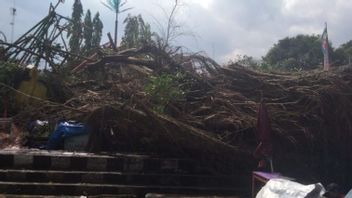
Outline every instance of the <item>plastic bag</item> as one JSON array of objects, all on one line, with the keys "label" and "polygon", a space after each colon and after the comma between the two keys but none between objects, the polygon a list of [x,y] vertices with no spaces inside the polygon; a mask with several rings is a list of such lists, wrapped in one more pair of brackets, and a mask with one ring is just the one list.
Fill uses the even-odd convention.
[{"label": "plastic bag", "polygon": [[324,188],[320,183],[316,184],[307,185],[303,185],[296,182],[291,181],[284,179],[273,179],[268,181],[264,187],[259,191],[256,197],[257,198],[320,198],[325,193],[325,189]]}]

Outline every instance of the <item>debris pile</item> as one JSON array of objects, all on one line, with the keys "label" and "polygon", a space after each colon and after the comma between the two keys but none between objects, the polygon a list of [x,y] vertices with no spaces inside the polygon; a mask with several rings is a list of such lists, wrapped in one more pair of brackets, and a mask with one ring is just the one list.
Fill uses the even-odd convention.
[{"label": "debris pile", "polygon": [[[132,49],[106,54],[98,58],[96,62],[87,61],[72,70],[76,78],[65,85],[73,95],[63,103],[44,102],[34,109],[21,112],[15,119],[20,120],[30,118],[54,120],[64,118],[85,121],[92,131],[87,150],[95,152],[106,151],[151,152],[153,153],[203,158],[226,161],[237,161],[237,167],[251,169],[255,163],[252,154],[256,146],[255,129],[257,117],[257,108],[260,101],[265,101],[271,118],[274,136],[274,166],[282,172],[296,176],[303,175],[301,170],[307,170],[307,177],[323,181],[327,178],[347,184],[351,179],[352,156],[348,152],[352,150],[352,93],[352,68],[337,69],[329,73],[317,71],[306,73],[283,74],[258,72],[238,65],[220,66],[214,61],[201,55],[187,55],[183,54],[171,55],[154,47],[147,46],[140,49]],[[146,86],[151,80],[151,76],[157,77],[165,74],[175,76],[182,74],[175,85],[182,91],[182,97],[169,100],[161,112],[156,110],[156,102],[146,91]]]}]

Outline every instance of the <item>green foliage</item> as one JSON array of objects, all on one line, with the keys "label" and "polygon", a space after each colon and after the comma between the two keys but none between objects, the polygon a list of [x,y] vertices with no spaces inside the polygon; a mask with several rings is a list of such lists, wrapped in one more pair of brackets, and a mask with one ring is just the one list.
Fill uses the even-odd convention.
[{"label": "green foliage", "polygon": [[333,57],[334,64],[339,65],[343,65],[350,64],[352,61],[352,40],[346,43],[341,45],[340,47],[335,50]]},{"label": "green foliage", "polygon": [[147,23],[145,23],[141,15],[135,16],[133,16],[129,14],[125,20],[124,19],[124,24],[126,24],[124,34],[121,45],[124,48],[137,48],[142,46],[147,43],[151,43],[152,41],[152,35],[150,25]]},{"label": "green foliage", "polygon": [[0,82],[1,82],[8,85],[12,86],[14,85],[14,81],[16,73],[19,71],[20,71],[20,67],[17,64],[13,63],[0,61]]},{"label": "green foliage", "polygon": [[230,61],[229,65],[230,64],[237,64],[245,67],[254,68],[254,69],[259,68],[261,63],[260,62],[260,61],[255,59],[251,56],[243,55],[237,55],[236,59],[234,61]]},{"label": "green foliage", "polygon": [[81,20],[83,13],[83,8],[80,0],[75,0],[73,7],[73,10],[71,20],[72,20],[69,27],[68,34],[67,36],[70,37],[69,41],[70,51],[71,53],[78,54],[80,53],[80,46],[82,39],[82,20]]},{"label": "green foliage", "polygon": [[[17,64],[13,63],[0,61],[0,82],[10,86],[13,87],[15,86],[15,83],[17,75],[22,69]],[[8,101],[13,101],[14,93],[12,92],[8,89],[1,86],[0,87],[0,110],[1,114],[3,111],[3,107],[2,103],[5,97],[6,97]],[[10,105],[9,110],[11,112],[13,108],[13,103],[10,102],[9,105]]]},{"label": "green foliage", "polygon": [[179,100],[183,98],[184,94],[184,92],[180,86],[179,87],[179,82],[183,79],[183,75],[180,73],[175,74],[177,75],[167,74],[163,74],[159,76],[150,78],[150,82],[145,86],[145,90],[147,94],[151,99],[155,106],[154,105],[154,110],[155,110],[162,113],[167,105],[168,104],[173,101]]},{"label": "green foliage", "polygon": [[[82,20],[83,12],[83,8],[80,0],[75,0],[73,7],[73,10],[70,24],[68,30],[67,36],[69,37],[69,42],[70,52],[74,54],[80,55],[81,53],[86,56],[89,56],[91,53],[99,48],[102,36],[103,24],[99,16],[99,12],[97,12],[92,21],[91,13],[89,9],[87,10],[83,23]],[[73,60],[74,59],[69,59],[71,65]],[[84,40],[83,46],[81,45]]]},{"label": "green foliage", "polygon": [[90,10],[88,10],[86,14],[85,20],[84,35],[84,43],[85,41],[84,52],[86,56],[88,56],[94,51],[98,49],[100,46],[100,44],[102,36],[103,24],[100,18],[99,12],[97,12],[92,21],[91,16]]},{"label": "green foliage", "polygon": [[98,49],[99,48],[102,36],[103,25],[102,21],[101,21],[99,16],[99,12],[97,12],[93,20],[93,27],[92,42],[92,46],[94,49]]},{"label": "green foliage", "polygon": [[266,62],[262,62],[259,67],[255,68],[262,71],[268,72],[274,69],[273,68],[273,67],[267,63]]},{"label": "green foliage", "polygon": [[[321,65],[323,59],[323,55],[321,49],[321,41],[319,35],[300,35],[290,38],[291,37],[286,37],[273,46],[263,59],[266,64],[271,65],[275,68],[290,70],[304,69],[305,70],[310,69],[314,69]],[[333,50],[331,47],[330,49],[331,53]]]},{"label": "green foliage", "polygon": [[93,29],[93,25],[91,17],[91,13],[89,9],[88,10],[86,13],[85,19],[84,22],[84,30],[83,34],[84,40],[84,53],[85,55],[89,55],[92,50],[92,43]]}]

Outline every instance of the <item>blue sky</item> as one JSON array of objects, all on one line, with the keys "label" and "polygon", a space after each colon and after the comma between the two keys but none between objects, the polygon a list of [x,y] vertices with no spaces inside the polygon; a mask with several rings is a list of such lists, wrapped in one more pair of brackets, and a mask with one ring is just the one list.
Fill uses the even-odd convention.
[{"label": "blue sky", "polygon": [[[243,0],[180,0],[181,4],[176,16],[177,23],[182,26],[182,31],[186,34],[174,40],[174,44],[182,46],[194,52],[203,52],[220,62],[224,63],[240,54],[245,54],[260,58],[279,40],[287,36],[294,36],[298,34],[322,34],[325,20],[328,24],[329,37],[335,47],[352,39],[352,27],[349,22],[352,17],[352,2],[347,0]],[[167,18],[165,14],[171,10],[174,0],[128,0],[127,7],[134,7],[128,13],[135,14],[141,14],[145,20],[151,24],[153,30],[159,33],[166,25]],[[22,34],[47,14],[50,2],[56,3],[56,0],[15,0],[17,11],[15,30],[15,38]],[[100,0],[81,0],[84,10],[90,9],[94,13],[99,11],[104,25],[104,36],[108,32],[113,32],[114,26],[114,14],[102,5]],[[1,4],[0,11],[0,30],[6,34],[9,40],[11,36],[11,20],[10,9],[13,5],[14,0],[0,0]],[[57,12],[65,16],[70,16],[72,8],[73,0],[65,0],[65,3],[60,5]],[[123,31],[123,24],[120,23],[119,36]],[[126,17],[127,13],[120,15],[121,22]],[[102,41],[107,41],[106,37]]]}]

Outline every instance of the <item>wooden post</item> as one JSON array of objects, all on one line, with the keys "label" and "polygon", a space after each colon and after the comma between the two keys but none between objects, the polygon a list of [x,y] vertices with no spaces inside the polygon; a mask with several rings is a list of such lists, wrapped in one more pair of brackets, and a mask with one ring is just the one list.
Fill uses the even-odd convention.
[{"label": "wooden post", "polygon": [[117,48],[116,45],[113,40],[111,34],[109,33],[111,32],[107,33],[107,35],[109,39],[110,44],[115,52],[116,50],[117,52]]}]

